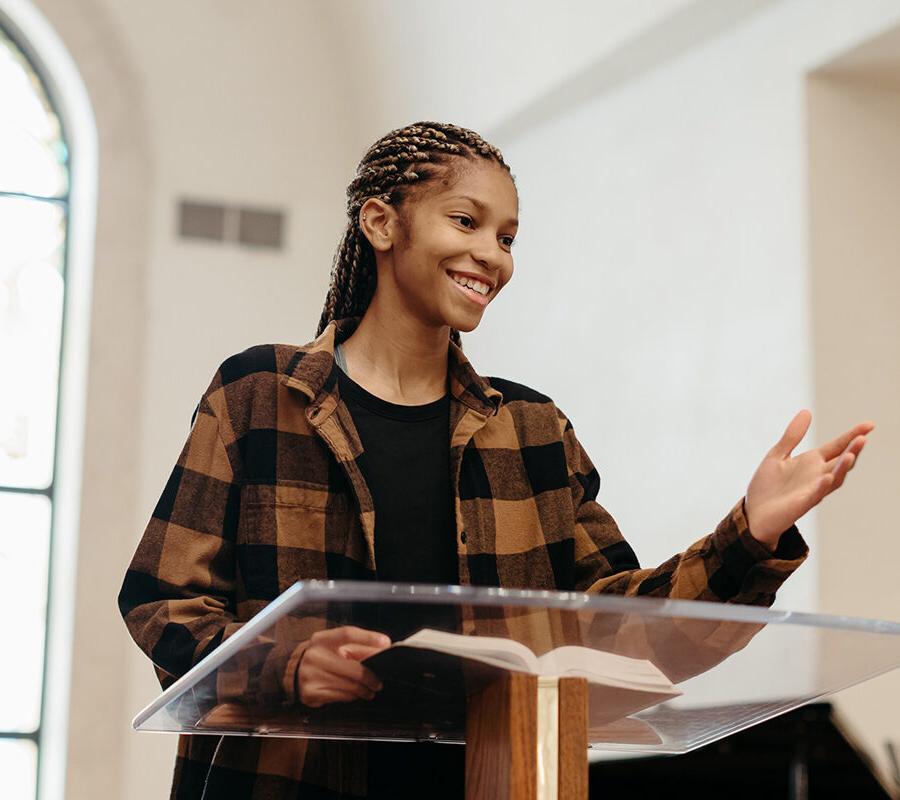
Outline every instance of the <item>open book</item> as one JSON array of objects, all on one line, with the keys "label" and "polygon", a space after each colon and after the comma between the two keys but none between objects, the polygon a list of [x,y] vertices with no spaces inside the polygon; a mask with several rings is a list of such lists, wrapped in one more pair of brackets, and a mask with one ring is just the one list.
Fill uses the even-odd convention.
[{"label": "open book", "polygon": [[466,694],[477,692],[504,672],[515,671],[544,676],[586,678],[589,685],[589,725],[603,725],[682,694],[661,671],[649,661],[580,646],[561,646],[538,657],[524,644],[506,638],[462,635],[426,628],[363,661],[386,685],[390,682],[440,693],[457,694],[461,680]]}]

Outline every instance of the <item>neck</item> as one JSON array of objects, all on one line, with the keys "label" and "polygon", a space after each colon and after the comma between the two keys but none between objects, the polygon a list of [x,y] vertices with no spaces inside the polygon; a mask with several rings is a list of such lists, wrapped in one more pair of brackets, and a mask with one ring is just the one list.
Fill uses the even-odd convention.
[{"label": "neck", "polygon": [[406,314],[387,313],[378,301],[377,292],[353,334],[341,344],[350,377],[371,393],[388,401],[406,405],[424,404],[443,397],[447,390],[449,326],[428,326]]}]

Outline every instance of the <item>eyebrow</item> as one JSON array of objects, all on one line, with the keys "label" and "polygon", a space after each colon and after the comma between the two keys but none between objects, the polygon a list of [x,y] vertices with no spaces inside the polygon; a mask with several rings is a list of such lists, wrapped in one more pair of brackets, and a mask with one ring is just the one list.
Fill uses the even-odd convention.
[{"label": "eyebrow", "polygon": [[[448,198],[449,200],[460,199],[466,200],[470,202],[482,212],[486,212],[487,208],[484,203],[477,199],[467,195],[459,195]],[[518,227],[519,221],[517,218],[510,218],[507,222]]]}]

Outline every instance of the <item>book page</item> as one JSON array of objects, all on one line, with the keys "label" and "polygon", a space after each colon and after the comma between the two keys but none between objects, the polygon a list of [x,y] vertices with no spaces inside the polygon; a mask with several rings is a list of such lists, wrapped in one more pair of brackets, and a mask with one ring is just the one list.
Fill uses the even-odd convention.
[{"label": "book page", "polygon": [[660,692],[671,692],[674,696],[681,693],[658,668],[646,659],[637,659],[608,652],[579,646],[564,646],[551,651],[537,659],[540,674],[566,676],[575,675],[588,678],[592,682],[638,690]]},{"label": "book page", "polygon": [[423,648],[481,660],[499,667],[509,668],[534,674],[538,674],[538,659],[528,647],[514,640],[497,637],[471,636],[456,634],[425,628],[395,645]]}]

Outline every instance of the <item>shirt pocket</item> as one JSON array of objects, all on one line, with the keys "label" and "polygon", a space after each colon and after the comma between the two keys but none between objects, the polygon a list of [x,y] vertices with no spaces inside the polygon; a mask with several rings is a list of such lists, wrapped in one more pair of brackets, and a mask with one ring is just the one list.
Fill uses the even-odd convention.
[{"label": "shirt pocket", "polygon": [[241,510],[237,536],[237,559],[248,598],[274,599],[296,581],[304,579],[329,579],[329,566],[336,556],[344,557],[357,548],[349,545],[358,526],[354,507],[346,495],[330,491],[327,486],[301,481],[279,481],[274,483],[245,484],[241,490]]}]

